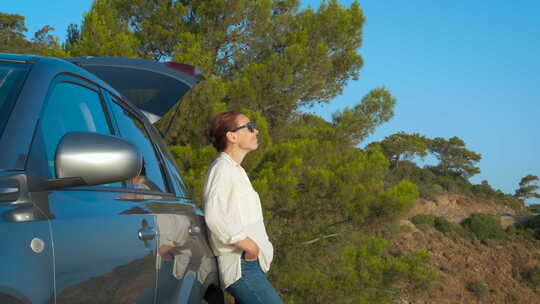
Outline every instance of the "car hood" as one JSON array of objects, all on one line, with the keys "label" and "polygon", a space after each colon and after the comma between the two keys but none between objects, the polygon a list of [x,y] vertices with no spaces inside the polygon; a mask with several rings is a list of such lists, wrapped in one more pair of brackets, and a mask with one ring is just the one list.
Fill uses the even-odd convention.
[{"label": "car hood", "polygon": [[66,59],[89,71],[108,83],[142,111],[149,119],[154,124],[179,102],[186,93],[198,82],[200,74],[198,69],[193,66],[172,62],[159,62],[150,60],[114,57],[93,57],[89,56]]}]

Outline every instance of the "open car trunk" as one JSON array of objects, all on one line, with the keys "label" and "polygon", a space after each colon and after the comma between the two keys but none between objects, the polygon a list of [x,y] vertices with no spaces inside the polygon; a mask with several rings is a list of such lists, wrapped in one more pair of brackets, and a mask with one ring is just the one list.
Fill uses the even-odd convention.
[{"label": "open car trunk", "polygon": [[197,82],[200,74],[197,68],[193,66],[171,62],[159,62],[150,60],[114,57],[94,57],[88,56],[67,59],[89,71],[108,83],[142,111],[147,116],[151,123],[155,123],[179,102],[182,98]]}]

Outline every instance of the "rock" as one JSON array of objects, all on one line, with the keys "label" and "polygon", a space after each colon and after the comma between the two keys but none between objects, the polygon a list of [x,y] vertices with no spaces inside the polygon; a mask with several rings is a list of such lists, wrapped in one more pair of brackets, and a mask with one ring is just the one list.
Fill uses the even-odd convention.
[{"label": "rock", "polygon": [[500,217],[500,223],[502,228],[505,229],[510,226],[516,223],[514,216],[511,216],[505,215]]}]

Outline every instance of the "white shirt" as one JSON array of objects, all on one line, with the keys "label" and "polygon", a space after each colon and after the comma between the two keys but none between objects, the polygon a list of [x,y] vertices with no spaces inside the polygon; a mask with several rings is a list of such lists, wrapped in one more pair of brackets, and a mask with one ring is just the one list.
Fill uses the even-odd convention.
[{"label": "white shirt", "polygon": [[264,224],[262,210],[259,195],[253,188],[245,170],[226,153],[222,151],[219,156],[213,161],[207,172],[204,185],[204,204],[205,220],[210,232],[210,243],[218,262],[222,289],[225,289],[236,281],[241,278],[241,258],[242,250],[233,244],[249,236],[260,248],[258,259],[263,272],[268,272],[273,256],[273,247],[268,238]]}]

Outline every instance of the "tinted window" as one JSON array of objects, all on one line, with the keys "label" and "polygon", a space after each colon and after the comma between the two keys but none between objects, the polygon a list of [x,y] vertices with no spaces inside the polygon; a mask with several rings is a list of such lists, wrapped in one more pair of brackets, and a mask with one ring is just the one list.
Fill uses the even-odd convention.
[{"label": "tinted window", "polygon": [[56,178],[55,169],[55,157],[56,149],[61,139],[66,133],[78,131],[99,133],[109,135],[111,132],[104,113],[100,96],[97,91],[69,82],[61,82],[54,86],[46,104],[40,122],[38,142],[42,144],[47,161],[47,165],[50,177]]},{"label": "tinted window", "polygon": [[29,67],[27,64],[18,64],[14,63],[0,62],[0,135],[2,132],[16,97],[21,87]]},{"label": "tinted window", "polygon": [[176,163],[176,161],[163,139],[158,135],[158,131],[155,129],[153,129],[154,135],[158,144],[162,154],[164,157],[164,161],[173,180],[172,182],[176,184],[177,194],[180,197],[191,198],[192,196],[188,188],[184,182],[179,172],[180,172]]},{"label": "tinted window", "polygon": [[197,81],[198,79],[192,76],[199,71],[193,66],[170,62],[165,63],[142,59],[103,57],[85,57],[83,58],[74,58],[70,59],[107,82],[138,107],[137,108],[161,117],[182,98]]},{"label": "tinted window", "polygon": [[113,115],[115,116],[121,136],[136,145],[143,156],[144,166],[141,175],[130,180],[126,181],[128,188],[135,188],[156,191],[166,191],[165,183],[163,177],[162,170],[151,141],[144,128],[143,123],[130,113],[114,102],[112,103]]}]

